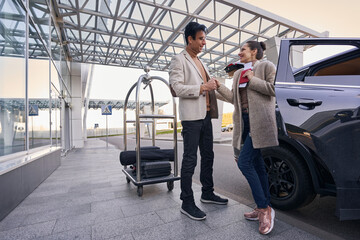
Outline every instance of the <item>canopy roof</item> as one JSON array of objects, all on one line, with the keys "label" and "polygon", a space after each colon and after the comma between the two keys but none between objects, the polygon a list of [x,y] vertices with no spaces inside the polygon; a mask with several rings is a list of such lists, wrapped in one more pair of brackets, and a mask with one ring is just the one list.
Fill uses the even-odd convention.
[{"label": "canopy roof", "polygon": [[184,27],[193,20],[203,24],[208,27],[207,44],[204,51],[199,56],[207,65],[212,74],[222,75],[226,73],[222,70],[228,63],[238,60],[239,46],[249,40],[257,40],[264,41],[274,36],[295,38],[300,37],[319,37],[324,35],[268,12],[237,0],[131,0],[95,0],[91,1],[87,0],[59,0],[54,6],[60,19],[62,29],[72,61],[91,63],[96,63],[126,67],[144,68],[145,64],[157,70],[167,70],[173,55],[179,53],[184,47],[184,38],[183,33]]},{"label": "canopy roof", "polygon": [[[167,70],[173,55],[179,53],[184,47],[183,29],[190,21],[196,21],[207,26],[209,32],[207,36],[207,45],[199,56],[207,65],[211,73],[217,75],[225,75],[224,67],[230,63],[238,60],[237,54],[241,45],[248,40],[255,40],[264,41],[275,36],[282,38],[315,37],[325,37],[324,33],[320,33],[276,15],[238,0],[55,0],[51,1],[53,9],[52,13],[56,19],[56,29],[61,33],[62,39],[52,39],[51,48],[56,48],[56,43],[62,44],[70,60],[83,63],[93,63],[126,67],[141,68],[147,65],[156,70]],[[40,45],[39,35],[46,41],[49,30],[47,24],[49,17],[49,11],[44,0],[32,0],[29,5],[33,16],[29,23],[34,22],[34,27],[30,28],[30,33],[35,32],[35,28],[38,34],[30,34],[29,48],[31,57],[40,57],[47,51]],[[24,11],[18,8],[13,8],[10,13],[4,8],[0,17],[4,19],[10,19],[10,24],[0,23],[3,37],[1,53],[17,54],[18,48],[23,48],[22,42],[16,39],[24,35],[23,25],[15,22],[24,22]],[[55,28],[51,28],[51,36],[56,38]],[[12,38],[8,39],[9,32],[17,33]]]}]

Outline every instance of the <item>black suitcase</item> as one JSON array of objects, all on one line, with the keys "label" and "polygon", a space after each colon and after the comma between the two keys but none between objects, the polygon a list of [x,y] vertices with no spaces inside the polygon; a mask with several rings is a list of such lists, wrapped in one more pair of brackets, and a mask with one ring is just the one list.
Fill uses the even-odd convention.
[{"label": "black suitcase", "polygon": [[171,165],[169,161],[148,161],[150,162],[145,162],[141,163],[141,173],[144,178],[149,178],[166,176],[170,175],[171,171]]},{"label": "black suitcase", "polygon": [[143,161],[141,164],[141,176],[144,178],[150,178],[166,176],[170,175],[171,171],[171,165],[169,161],[165,161],[164,160],[160,161]]},{"label": "black suitcase", "polygon": [[[149,146],[151,147],[141,147],[140,149],[141,161],[145,160],[152,161],[160,161],[164,159],[166,159],[169,161],[174,161],[174,149],[161,149],[158,147]],[[122,151],[119,156],[120,162],[123,166],[135,164],[136,162],[136,151]]]}]

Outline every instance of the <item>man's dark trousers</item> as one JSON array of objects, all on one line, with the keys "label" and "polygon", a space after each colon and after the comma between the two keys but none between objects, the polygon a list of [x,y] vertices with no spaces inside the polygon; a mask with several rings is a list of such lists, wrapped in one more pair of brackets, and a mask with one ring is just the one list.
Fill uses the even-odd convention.
[{"label": "man's dark trousers", "polygon": [[213,165],[214,158],[213,147],[213,138],[211,118],[208,111],[205,119],[193,121],[182,121],[182,127],[183,125],[182,133],[184,148],[184,150],[181,171],[181,193],[180,198],[183,202],[185,204],[194,202],[194,198],[192,188],[192,178],[197,162],[197,151],[199,146],[201,159],[200,180],[202,187],[202,191],[203,195],[209,195],[213,194]]}]

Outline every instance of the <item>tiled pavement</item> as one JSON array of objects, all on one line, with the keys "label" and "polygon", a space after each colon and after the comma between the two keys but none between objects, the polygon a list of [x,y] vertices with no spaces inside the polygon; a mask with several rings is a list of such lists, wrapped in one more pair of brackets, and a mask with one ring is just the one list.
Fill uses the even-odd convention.
[{"label": "tiled pavement", "polygon": [[88,140],[85,148],[72,151],[62,161],[61,166],[0,223],[0,240],[29,239],[126,239],[137,240],[144,239],[148,240],[171,239],[224,239],[319,239],[317,237],[282,221],[276,220],[274,230],[267,236],[259,235],[258,230],[258,223],[247,221],[243,218],[243,213],[252,209],[231,199],[227,206],[204,204],[199,201],[201,190],[199,185],[193,184],[197,205],[207,213],[207,219],[203,221],[194,221],[183,215],[179,211],[181,203],[179,196],[179,181],[176,181],[174,190],[169,192],[165,183],[144,186],[144,192],[142,197],[137,197],[137,188],[131,183],[127,183],[118,159],[120,151],[111,145],[106,149],[104,142],[98,139]]}]

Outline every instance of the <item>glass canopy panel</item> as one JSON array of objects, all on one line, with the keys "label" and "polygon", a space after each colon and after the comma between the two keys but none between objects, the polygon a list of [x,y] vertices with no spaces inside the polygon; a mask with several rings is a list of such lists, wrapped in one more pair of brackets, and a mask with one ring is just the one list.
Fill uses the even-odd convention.
[{"label": "glass canopy panel", "polygon": [[[86,61],[90,57],[82,58],[77,57],[84,50],[87,54],[90,50],[87,45],[95,45],[101,47],[111,47],[106,52],[95,51],[91,54],[101,54],[108,59],[107,62],[118,62],[122,67],[139,66],[143,64],[148,64],[154,68],[160,67],[161,63],[156,59],[169,59],[184,48],[185,44],[183,35],[184,27],[191,21],[195,21],[208,27],[209,33],[204,54],[211,54],[215,47],[217,55],[224,57],[224,63],[238,56],[232,53],[237,51],[241,44],[248,40],[262,39],[266,40],[274,36],[285,37],[321,36],[323,35],[307,28],[297,25],[295,29],[291,21],[285,20],[276,23],[268,19],[277,19],[277,16],[263,10],[256,13],[257,9],[248,4],[244,6],[228,0],[138,0],[99,0],[95,1],[87,0],[59,0],[53,2],[56,13],[60,13],[59,19],[63,19],[63,24],[60,20],[61,35],[65,37],[64,41],[75,42],[82,45],[80,49],[72,48],[67,50],[75,52],[68,55],[75,56],[76,61]],[[151,53],[153,57],[147,56],[147,63],[137,63],[136,57],[140,54]],[[224,66],[218,69],[213,69],[217,66],[209,63],[209,67],[220,74],[225,74],[223,70]],[[102,58],[91,57],[102,64]],[[132,55],[122,51],[135,51]],[[82,34],[91,32],[91,36]],[[118,57],[116,61],[112,60],[114,56]],[[153,47],[157,43],[160,47]]]},{"label": "glass canopy panel", "polygon": [[188,7],[189,13],[193,13],[198,10],[201,12],[201,11],[204,4],[205,6],[211,3],[211,1],[195,0],[184,0],[187,1],[187,5]]},{"label": "glass canopy panel", "polygon": [[[219,21],[223,19],[233,8],[227,5],[217,2],[215,2],[216,16],[216,20]],[[232,22],[232,26],[234,23],[235,22]]]}]

